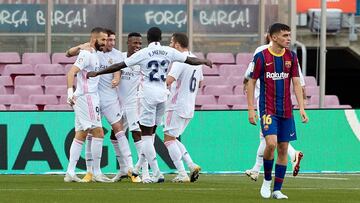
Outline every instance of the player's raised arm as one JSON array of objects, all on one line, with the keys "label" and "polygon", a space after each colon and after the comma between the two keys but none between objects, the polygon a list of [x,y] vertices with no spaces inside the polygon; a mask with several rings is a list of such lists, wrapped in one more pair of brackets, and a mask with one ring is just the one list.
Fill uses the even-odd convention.
[{"label": "player's raised arm", "polygon": [[247,84],[247,93],[248,111],[248,118],[250,123],[254,125],[256,125],[257,117],[255,110],[254,103],[254,93],[256,81],[256,79],[249,79],[248,83]]},{"label": "player's raised arm", "polygon": [[97,77],[95,76],[111,73],[113,73],[127,67],[127,65],[123,62],[118,63],[114,64],[103,70],[97,72],[93,71],[87,73],[87,78],[92,77]]},{"label": "player's raised arm", "polygon": [[71,48],[66,51],[66,57],[71,57],[79,55],[81,49],[82,50],[86,50],[91,51],[91,47],[89,42],[83,44],[81,44],[77,46]]},{"label": "player's raised arm", "polygon": [[212,67],[212,62],[210,60],[206,59],[201,59],[194,57],[187,57],[185,61],[185,63],[192,65],[205,65],[210,67],[211,69]]}]

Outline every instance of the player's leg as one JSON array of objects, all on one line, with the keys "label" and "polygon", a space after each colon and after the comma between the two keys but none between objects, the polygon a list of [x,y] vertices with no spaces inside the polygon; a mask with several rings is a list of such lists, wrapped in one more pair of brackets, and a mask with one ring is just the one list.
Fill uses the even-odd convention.
[{"label": "player's leg", "polygon": [[157,114],[157,105],[152,104],[148,104],[144,99],[141,99],[140,106],[141,104],[140,117],[140,127],[142,134],[143,145],[142,150],[144,154],[147,161],[148,161],[151,168],[153,172],[153,181],[156,182],[163,182],[164,180],[163,176],[160,171],[158,165],[158,163],[156,159],[156,155],[155,146],[154,148],[152,133],[153,135],[153,127],[155,126],[155,122]]},{"label": "player's leg", "polygon": [[254,166],[250,169],[245,171],[246,175],[248,175],[252,180],[256,181],[258,178],[259,172],[260,170],[263,165],[263,156],[266,144],[265,139],[260,130],[260,142],[258,147],[257,152],[256,158]]},{"label": "player's leg", "polygon": [[165,124],[164,135],[164,143],[168,150],[170,156],[175,166],[178,171],[178,175],[173,180],[173,182],[190,182],[190,179],[186,173],[184,165],[182,161],[182,155],[180,150],[176,142],[178,136],[179,137],[182,126],[184,125],[185,119],[180,118],[174,111],[168,111],[165,115],[166,120]]},{"label": "player's leg", "polygon": [[90,134],[88,134],[86,138],[85,158],[86,164],[87,174],[82,178],[82,182],[92,182],[93,176],[93,160],[91,151],[92,135]]},{"label": "player's leg", "polygon": [[77,177],[75,171],[76,165],[80,157],[82,149],[83,144],[85,140],[87,133],[87,131],[76,131],[75,134],[75,136],[71,145],[70,149],[69,162],[65,177],[64,178],[64,182],[81,182],[81,179]]},{"label": "player's leg", "polygon": [[118,163],[120,168],[119,172],[112,178],[112,181],[115,182],[120,181],[120,180],[128,177],[126,160],[122,157],[120,151],[118,141],[113,131],[111,131],[111,135],[110,138],[112,145],[113,145],[116,157]]},{"label": "player's leg", "polygon": [[272,171],[272,170],[274,162],[274,153],[277,146],[278,121],[277,117],[268,115],[266,116],[262,116],[261,119],[261,126],[262,132],[265,138],[266,144],[263,157],[264,179],[260,192],[261,196],[264,198],[270,198],[271,194]]},{"label": "player's leg", "polygon": [[[303,158],[303,153],[300,151],[296,151],[290,143],[289,142],[288,149],[288,155],[289,155],[292,166],[293,172],[293,176],[297,176],[299,172],[300,168],[300,163]],[[295,126],[295,123],[292,124]],[[292,119],[293,121],[294,123],[294,119]]]}]

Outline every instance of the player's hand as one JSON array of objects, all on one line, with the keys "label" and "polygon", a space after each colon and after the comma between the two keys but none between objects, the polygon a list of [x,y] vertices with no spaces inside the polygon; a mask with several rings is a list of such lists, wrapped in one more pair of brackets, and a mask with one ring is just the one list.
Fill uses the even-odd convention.
[{"label": "player's hand", "polygon": [[208,66],[210,67],[208,68],[212,68],[212,61],[208,60],[207,59],[205,65]]},{"label": "player's hand", "polygon": [[91,50],[92,50],[89,42],[79,45],[79,48],[82,50],[86,50],[91,52]]},{"label": "player's hand", "polygon": [[88,78],[92,77],[96,77],[97,76],[97,72],[93,71],[91,71],[87,73],[86,77]]},{"label": "player's hand", "polygon": [[112,88],[113,88],[117,87],[120,81],[117,79],[113,79],[111,82]]},{"label": "player's hand", "polygon": [[257,125],[256,124],[258,117],[254,109],[250,109],[249,111],[248,109],[248,115],[249,123],[253,125]]},{"label": "player's hand", "polygon": [[67,102],[71,107],[75,104],[74,97],[73,88],[68,88],[67,95]]},{"label": "player's hand", "polygon": [[300,109],[300,113],[301,119],[303,123],[307,123],[309,119],[308,118],[306,113],[305,110],[302,109],[301,111]]}]

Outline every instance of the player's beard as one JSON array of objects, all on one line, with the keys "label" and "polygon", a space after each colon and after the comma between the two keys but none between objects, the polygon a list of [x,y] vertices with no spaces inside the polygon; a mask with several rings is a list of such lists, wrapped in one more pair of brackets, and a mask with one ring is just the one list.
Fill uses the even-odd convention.
[{"label": "player's beard", "polygon": [[95,45],[95,49],[98,51],[103,51],[104,45],[99,44],[98,40],[96,40]]}]

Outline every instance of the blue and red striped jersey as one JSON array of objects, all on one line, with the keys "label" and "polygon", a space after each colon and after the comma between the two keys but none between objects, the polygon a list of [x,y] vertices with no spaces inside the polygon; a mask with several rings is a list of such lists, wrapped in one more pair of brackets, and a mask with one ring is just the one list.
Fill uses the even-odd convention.
[{"label": "blue and red striped jersey", "polygon": [[260,52],[255,55],[253,60],[254,64],[254,69],[251,75],[253,79],[260,79],[260,87],[259,108],[260,116],[265,115],[275,115],[281,117],[288,118],[292,117],[292,108],[290,88],[291,78],[294,77],[299,77],[298,65],[298,61],[295,53],[285,48],[282,54],[274,54],[269,48]]}]

